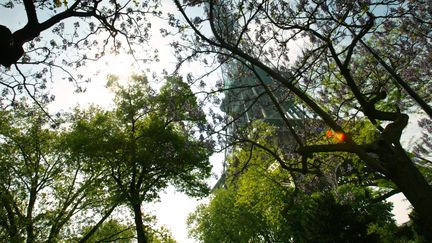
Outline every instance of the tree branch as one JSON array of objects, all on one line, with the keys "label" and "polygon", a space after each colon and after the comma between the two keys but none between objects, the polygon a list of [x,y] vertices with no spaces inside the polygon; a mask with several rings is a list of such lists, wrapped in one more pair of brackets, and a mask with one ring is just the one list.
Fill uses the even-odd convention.
[{"label": "tree branch", "polygon": [[34,26],[38,24],[38,21],[35,7],[34,2],[33,0],[23,0],[24,4],[28,21],[27,25],[30,26]]},{"label": "tree branch", "polygon": [[387,199],[388,198],[396,194],[400,193],[400,190],[396,189],[394,189],[381,195],[371,199],[371,203],[377,203]]},{"label": "tree branch", "polygon": [[329,144],[315,145],[311,145],[302,147],[297,150],[298,153],[303,155],[307,154],[325,152],[354,152],[355,150],[351,144],[343,143],[339,144]]},{"label": "tree branch", "polygon": [[398,84],[410,95],[427,114],[432,120],[432,107],[427,104],[406,82],[397,74],[395,70],[388,65],[369,45],[367,45],[364,41],[360,40],[360,42],[373,56],[387,71]]},{"label": "tree branch", "polygon": [[96,231],[103,223],[112,213],[118,205],[118,203],[114,203],[113,205],[104,215],[97,223],[96,225],[92,227],[92,228],[84,237],[79,240],[79,243],[83,243],[87,241]]}]

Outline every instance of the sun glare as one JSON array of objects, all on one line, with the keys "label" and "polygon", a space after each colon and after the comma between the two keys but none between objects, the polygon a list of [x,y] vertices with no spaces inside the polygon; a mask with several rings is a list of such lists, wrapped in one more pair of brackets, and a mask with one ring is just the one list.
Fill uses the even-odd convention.
[{"label": "sun glare", "polygon": [[138,72],[139,68],[130,55],[121,54],[117,55],[110,54],[104,57],[99,61],[94,64],[96,75],[105,77],[108,75],[113,75],[117,76],[121,79],[126,79],[132,74]]}]

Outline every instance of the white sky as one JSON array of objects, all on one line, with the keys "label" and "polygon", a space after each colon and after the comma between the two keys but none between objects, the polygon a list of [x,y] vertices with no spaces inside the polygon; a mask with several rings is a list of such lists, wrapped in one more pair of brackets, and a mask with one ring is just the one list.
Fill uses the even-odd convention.
[{"label": "white sky", "polygon": [[[132,61],[130,57],[125,55],[115,56],[110,55],[97,62],[89,62],[87,68],[81,71],[87,74],[94,74],[93,81],[87,85],[87,92],[76,94],[73,93],[73,86],[69,83],[65,81],[56,81],[52,86],[52,93],[56,95],[56,100],[50,107],[51,111],[60,110],[67,110],[79,104],[83,106],[93,103],[106,107],[112,105],[112,100],[113,96],[105,87],[105,78],[107,74],[113,74],[125,79],[132,73],[139,73],[146,69],[160,73],[163,68],[173,68],[175,63],[175,59],[166,39],[161,37],[158,30],[160,22],[156,21],[151,23],[155,31],[153,41],[149,44],[159,49],[160,62],[156,64],[151,64],[138,66]],[[192,199],[181,193],[176,192],[171,186],[165,192],[161,193],[161,201],[144,207],[146,211],[154,212],[157,217],[160,224],[165,225],[172,233],[176,240],[180,243],[195,242],[187,238],[186,219],[188,214],[193,212],[198,203],[202,203],[206,199],[199,201],[196,199]],[[25,24],[26,20],[23,9],[18,6],[11,11],[0,9],[0,24],[10,27],[14,29]],[[390,200],[396,203],[393,211],[399,224],[408,220],[407,214],[407,209],[410,206],[401,193],[392,197]],[[219,175],[222,169],[223,155],[219,154],[211,157],[211,162],[214,167],[213,173]],[[405,130],[405,139],[416,133],[415,125]],[[192,66],[187,66],[185,70],[202,70],[203,68],[195,64]],[[205,79],[209,82],[215,82],[218,78],[217,73]],[[164,5],[164,9],[175,9],[170,0],[168,5],[165,0]],[[216,180],[213,178],[209,180],[212,185]]]}]

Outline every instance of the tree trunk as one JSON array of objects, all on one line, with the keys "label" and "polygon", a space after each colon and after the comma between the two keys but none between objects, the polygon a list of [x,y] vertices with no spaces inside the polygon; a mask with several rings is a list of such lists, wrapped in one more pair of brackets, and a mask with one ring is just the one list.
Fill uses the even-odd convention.
[{"label": "tree trunk", "polygon": [[[11,243],[12,242],[22,242],[22,240],[20,237],[16,222],[16,216],[18,216],[18,214],[14,212],[12,204],[13,203],[9,194],[10,193],[5,193],[0,190],[0,206],[4,207],[6,211],[7,221],[7,223],[9,227],[5,227],[9,235]],[[4,190],[3,187],[2,190]]]},{"label": "tree trunk", "polygon": [[[27,208],[26,219],[26,228],[27,238],[26,242],[29,243],[35,242],[34,241],[34,232],[33,217],[33,213],[34,207],[36,200],[36,196],[37,192],[36,190],[36,186],[32,186],[30,192],[30,196],[29,203]],[[33,182],[31,183],[34,185],[37,183]]]},{"label": "tree trunk", "polygon": [[145,231],[143,222],[142,217],[141,206],[139,203],[135,203],[132,205],[134,213],[134,218],[137,235],[137,237],[138,243],[147,243],[147,238],[145,234]]},{"label": "tree trunk", "polygon": [[0,50],[2,54],[0,57],[0,65],[1,65],[8,68],[13,64],[17,62],[22,56],[24,53],[24,51],[21,44],[16,41],[14,36],[11,32],[6,26],[0,25]]},{"label": "tree trunk", "polygon": [[397,186],[409,201],[411,203],[419,217],[420,231],[419,233],[426,237],[427,242],[432,242],[432,188],[408,156],[401,149],[397,149],[397,152],[392,156],[387,155],[385,167],[389,171],[388,176]]}]

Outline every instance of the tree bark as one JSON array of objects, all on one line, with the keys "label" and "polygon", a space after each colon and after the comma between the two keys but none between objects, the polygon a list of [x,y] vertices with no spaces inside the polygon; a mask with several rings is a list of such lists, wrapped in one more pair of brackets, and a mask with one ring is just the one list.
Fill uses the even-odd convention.
[{"label": "tree bark", "polygon": [[145,234],[144,224],[143,224],[141,208],[141,204],[139,203],[135,203],[132,205],[134,213],[134,218],[137,235],[137,237],[138,243],[147,243],[147,238]]},{"label": "tree bark", "polygon": [[29,243],[35,242],[34,241],[34,233],[33,216],[33,212],[36,200],[37,194],[36,185],[38,180],[37,179],[32,183],[33,185],[30,191],[30,197],[27,209],[26,218],[26,226],[27,238],[26,242]]},{"label": "tree bark", "polygon": [[423,235],[427,240],[427,242],[432,242],[432,188],[428,183],[424,177],[404,151],[400,149],[397,149],[393,156],[383,155],[379,157],[384,157],[385,166],[388,171],[388,178],[395,183],[398,188],[405,196],[412,205],[420,220],[419,221],[421,229],[419,233]]},{"label": "tree bark", "polygon": [[1,65],[8,68],[9,67],[20,59],[24,52],[24,51],[21,44],[16,41],[15,37],[8,28],[2,25],[0,25],[0,51],[2,54],[0,57],[0,65]]}]

